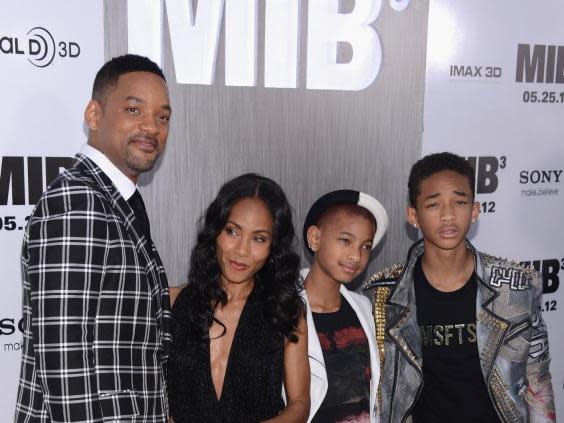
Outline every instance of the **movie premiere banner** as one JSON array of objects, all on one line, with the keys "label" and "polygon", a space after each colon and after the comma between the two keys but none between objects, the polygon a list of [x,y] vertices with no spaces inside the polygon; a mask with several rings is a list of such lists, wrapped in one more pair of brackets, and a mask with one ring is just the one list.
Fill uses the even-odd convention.
[{"label": "movie premiere banner", "polygon": [[561,335],[564,322],[564,298],[560,284],[564,274],[564,224],[564,93],[564,3],[557,0],[539,2],[508,0],[501,1],[479,0],[468,2],[449,0],[432,0],[430,4],[424,113],[423,154],[442,151],[452,151],[466,157],[475,166],[477,178],[476,195],[480,203],[481,215],[471,234],[471,240],[480,250],[526,263],[535,267],[543,277],[544,293],[541,309],[549,330],[551,365],[557,413],[560,418],[564,418],[564,339]]},{"label": "movie premiere banner", "polygon": [[48,183],[59,173],[60,169],[69,166],[75,153],[86,140],[86,130],[83,121],[83,110],[90,96],[94,75],[104,60],[103,15],[103,2],[96,0],[73,2],[62,0],[20,0],[16,1],[0,0],[0,31],[0,123],[2,128],[0,138],[1,151],[0,172],[0,267],[2,271],[2,294],[0,298],[0,372],[2,379],[0,386],[0,422],[13,421],[22,344],[21,325],[21,282],[20,257],[23,234],[29,214]]}]

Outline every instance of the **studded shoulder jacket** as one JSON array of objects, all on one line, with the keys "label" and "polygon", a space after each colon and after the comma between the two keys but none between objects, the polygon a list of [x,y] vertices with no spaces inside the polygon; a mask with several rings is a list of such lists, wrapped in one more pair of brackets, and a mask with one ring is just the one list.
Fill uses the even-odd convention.
[{"label": "studded shoulder jacket", "polygon": [[[531,268],[479,252],[468,242],[468,248],[474,253],[478,288],[476,303],[476,324],[477,342],[482,373],[494,407],[503,422],[555,422],[554,400],[549,367],[550,360],[547,331],[540,310],[542,286],[538,273]],[[418,241],[411,247],[405,264],[393,266],[373,275],[365,283],[363,288],[373,290],[376,333],[382,369],[378,394],[381,413],[381,423],[412,422],[411,412],[421,392],[424,381],[422,375],[422,338],[417,322],[413,275],[415,262],[424,250],[423,241]]]}]

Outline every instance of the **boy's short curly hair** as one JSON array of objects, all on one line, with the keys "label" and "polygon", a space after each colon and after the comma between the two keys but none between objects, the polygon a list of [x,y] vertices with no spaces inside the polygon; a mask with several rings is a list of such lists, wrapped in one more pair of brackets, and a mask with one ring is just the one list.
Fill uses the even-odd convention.
[{"label": "boy's short curly hair", "polygon": [[442,152],[425,156],[414,164],[411,169],[408,181],[408,189],[410,206],[415,207],[417,198],[420,193],[421,184],[423,180],[439,172],[448,170],[453,171],[467,178],[472,195],[472,199],[474,198],[475,184],[475,173],[474,169],[467,160],[462,157],[450,152]]}]

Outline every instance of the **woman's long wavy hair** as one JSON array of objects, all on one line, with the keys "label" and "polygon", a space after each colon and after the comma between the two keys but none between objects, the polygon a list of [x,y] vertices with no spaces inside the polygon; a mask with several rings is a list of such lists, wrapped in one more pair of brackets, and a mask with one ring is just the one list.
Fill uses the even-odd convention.
[{"label": "woman's long wavy hair", "polygon": [[239,200],[246,198],[258,198],[266,204],[272,215],[273,221],[273,237],[269,257],[264,265],[255,276],[255,294],[259,296],[266,320],[271,324],[274,331],[286,337],[293,342],[297,342],[296,330],[299,318],[304,314],[304,304],[298,294],[298,284],[300,259],[294,250],[295,233],[292,218],[292,210],[282,189],[275,181],[259,175],[250,173],[235,178],[225,183],[200,220],[197,242],[191,253],[189,280],[190,288],[184,290],[187,296],[184,319],[188,319],[188,323],[194,335],[205,343],[209,341],[209,330],[214,320],[214,309],[218,304],[225,305],[227,301],[227,296],[221,285],[221,273],[216,254],[216,239],[224,228],[233,207]]}]

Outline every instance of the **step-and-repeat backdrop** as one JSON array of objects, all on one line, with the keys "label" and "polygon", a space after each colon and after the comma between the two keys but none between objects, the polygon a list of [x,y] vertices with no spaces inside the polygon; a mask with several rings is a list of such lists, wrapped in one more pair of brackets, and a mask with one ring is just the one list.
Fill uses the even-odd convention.
[{"label": "step-and-repeat backdrop", "polygon": [[472,232],[472,240],[480,250],[531,264],[542,274],[544,293],[541,308],[549,329],[549,340],[552,360],[551,365],[558,417],[564,416],[564,339],[561,335],[564,318],[564,298],[560,284],[564,274],[564,132],[564,27],[561,23],[564,16],[564,4],[557,0],[539,2],[507,0],[501,1],[478,0],[470,2],[451,0],[434,0],[430,2],[424,115],[423,153],[453,151],[468,158],[475,166],[477,177],[476,198],[481,204],[481,217]]},{"label": "step-and-repeat backdrop", "polygon": [[[542,307],[550,332],[553,380],[559,414],[564,416],[564,342],[558,335],[564,305],[559,284],[564,266],[564,227],[561,223],[564,209],[564,118],[564,28],[561,24],[564,7],[558,0],[544,1],[542,5],[522,0],[460,2],[452,0],[430,0],[425,107],[424,153],[446,150],[454,151],[470,159],[477,169],[477,197],[481,204],[482,215],[472,234],[472,240],[482,250],[530,263],[542,273],[545,293]],[[16,2],[3,1],[0,18],[0,120],[2,127],[0,173],[0,261],[3,277],[3,294],[0,298],[0,370],[2,377],[0,392],[0,421],[10,421],[13,417],[21,344],[20,320],[21,314],[20,247],[27,216],[48,182],[64,167],[69,165],[72,156],[86,139],[86,130],[80,116],[89,97],[93,78],[104,56],[103,2],[95,0],[77,2],[22,0]],[[276,84],[292,84],[291,74],[277,75]]]},{"label": "step-and-repeat backdrop", "polygon": [[0,301],[0,422],[8,422],[13,420],[22,341],[21,330],[21,295],[20,258],[21,244],[27,218],[47,183],[59,173],[60,168],[69,166],[75,153],[86,140],[86,131],[81,117],[90,95],[94,74],[103,62],[104,50],[102,1],[94,0],[71,2],[60,0],[41,1],[40,0],[0,1],[0,125],[1,129],[0,142],[1,149],[0,174],[0,263],[2,286]]}]

